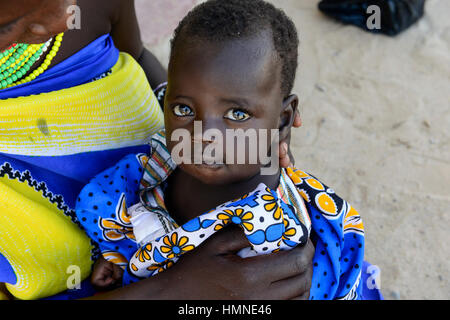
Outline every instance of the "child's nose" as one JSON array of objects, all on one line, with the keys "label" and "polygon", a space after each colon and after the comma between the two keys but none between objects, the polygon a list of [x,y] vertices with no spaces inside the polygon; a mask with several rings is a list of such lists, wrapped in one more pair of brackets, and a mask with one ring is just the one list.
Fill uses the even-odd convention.
[{"label": "child's nose", "polygon": [[195,121],[201,124],[202,130],[204,132],[208,130],[219,130],[225,133],[225,127],[223,121],[223,116],[221,115],[216,114],[212,113],[207,113],[202,114],[197,114],[196,117]]}]

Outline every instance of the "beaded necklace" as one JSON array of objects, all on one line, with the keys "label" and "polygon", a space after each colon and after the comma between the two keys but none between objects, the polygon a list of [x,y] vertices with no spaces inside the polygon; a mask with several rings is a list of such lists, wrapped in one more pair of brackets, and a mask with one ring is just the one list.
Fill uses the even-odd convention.
[{"label": "beaded necklace", "polygon": [[44,72],[49,66],[59,50],[63,37],[63,33],[56,35],[52,48],[47,54],[42,64],[31,73],[24,78],[30,69],[48,50],[53,39],[52,38],[43,44],[14,44],[6,50],[0,53],[0,90],[2,89],[29,82],[33,80]]}]

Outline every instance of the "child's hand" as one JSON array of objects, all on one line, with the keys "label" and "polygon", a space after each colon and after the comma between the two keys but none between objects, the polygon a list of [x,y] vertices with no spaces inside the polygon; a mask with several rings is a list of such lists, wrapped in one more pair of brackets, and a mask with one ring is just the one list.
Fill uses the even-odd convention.
[{"label": "child's hand", "polygon": [[95,262],[94,269],[91,276],[91,282],[94,287],[99,290],[103,290],[110,289],[121,283],[123,272],[122,268],[111,262],[106,260],[102,257]]}]

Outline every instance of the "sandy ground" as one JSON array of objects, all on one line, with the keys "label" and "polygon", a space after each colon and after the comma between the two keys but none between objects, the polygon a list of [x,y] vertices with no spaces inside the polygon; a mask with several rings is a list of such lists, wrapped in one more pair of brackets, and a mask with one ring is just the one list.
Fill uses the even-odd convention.
[{"label": "sandy ground", "polygon": [[[294,92],[300,96],[303,127],[294,131],[292,145],[296,166],[317,176],[353,205],[363,217],[366,233],[366,259],[381,268],[381,289],[386,299],[450,299],[450,251],[449,247],[450,201],[450,0],[427,0],[425,18],[396,38],[370,34],[355,27],[341,25],[322,15],[317,9],[318,0],[272,0],[274,4],[288,12],[298,27],[301,39],[300,63]],[[197,1],[193,0],[137,0],[137,9],[145,44],[167,66],[170,34],[178,21]]]}]

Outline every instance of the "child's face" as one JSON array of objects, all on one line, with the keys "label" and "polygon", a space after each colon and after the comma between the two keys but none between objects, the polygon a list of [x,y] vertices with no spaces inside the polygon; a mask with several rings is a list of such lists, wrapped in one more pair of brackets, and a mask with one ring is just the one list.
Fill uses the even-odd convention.
[{"label": "child's face", "polygon": [[[226,129],[244,129],[267,129],[266,146],[270,152],[270,129],[278,129],[280,125],[280,115],[283,103],[281,88],[281,65],[275,57],[270,32],[251,38],[229,41],[219,44],[203,42],[191,44],[180,38],[171,59],[168,74],[169,78],[165,101],[165,126],[168,149],[172,152],[179,141],[171,141],[172,132],[177,129],[186,129],[194,138],[194,121],[201,121],[203,133],[209,129],[217,129],[222,135],[224,144],[222,164],[179,164],[180,169],[206,184],[227,184],[247,180],[260,173],[261,163],[250,164],[248,153],[245,158],[246,164],[237,164],[237,145],[234,149],[234,161],[230,163],[226,161],[228,151],[226,133]],[[200,144],[204,150],[209,142],[201,139]],[[193,156],[194,142],[189,140]],[[249,151],[246,145],[245,152]]]}]

